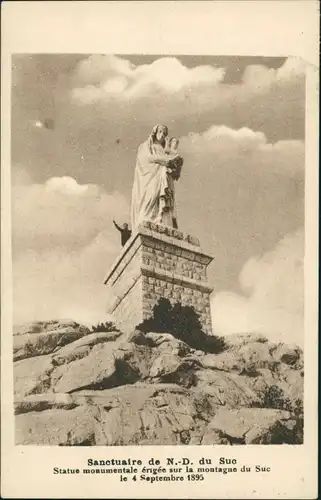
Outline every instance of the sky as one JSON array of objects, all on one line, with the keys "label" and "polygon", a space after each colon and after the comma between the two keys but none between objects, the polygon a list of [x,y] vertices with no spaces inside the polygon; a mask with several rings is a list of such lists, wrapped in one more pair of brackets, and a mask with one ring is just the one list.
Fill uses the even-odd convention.
[{"label": "sky", "polygon": [[137,149],[157,122],[168,125],[171,135],[178,136],[185,165],[176,189],[179,229],[199,238],[203,248],[215,257],[207,273],[214,290],[211,298],[214,333],[225,335],[238,332],[262,332],[270,338],[302,344],[303,324],[305,68],[301,59],[284,58],[135,55],[47,55],[15,55],[12,60],[11,170],[12,174],[14,316],[15,323],[40,319],[69,318],[91,323],[105,319],[108,296],[103,282],[108,269],[120,250],[119,235],[111,223],[114,218],[120,223],[129,220],[131,194]]}]

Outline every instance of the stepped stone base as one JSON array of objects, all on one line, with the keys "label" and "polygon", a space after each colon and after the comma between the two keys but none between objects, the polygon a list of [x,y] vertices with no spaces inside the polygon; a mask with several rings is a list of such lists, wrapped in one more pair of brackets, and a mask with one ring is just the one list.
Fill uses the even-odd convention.
[{"label": "stepped stone base", "polygon": [[154,306],[160,298],[167,298],[172,304],[179,303],[184,306],[192,306],[199,316],[204,332],[211,333],[210,293],[214,290],[208,285],[206,270],[213,258],[203,252],[197,239],[174,229],[149,222],[144,222],[132,236],[113,265],[105,281],[112,293],[113,299],[107,311],[114,316],[117,326],[124,332],[131,331],[144,320],[152,316]]}]

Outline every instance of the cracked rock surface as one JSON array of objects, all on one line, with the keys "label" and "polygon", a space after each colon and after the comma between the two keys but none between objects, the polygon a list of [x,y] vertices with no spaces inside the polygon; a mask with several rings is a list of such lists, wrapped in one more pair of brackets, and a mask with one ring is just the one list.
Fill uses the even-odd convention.
[{"label": "cracked rock surface", "polygon": [[[32,324],[17,328],[14,333],[15,444],[74,446],[113,445],[278,444],[299,444],[303,440],[295,405],[303,398],[303,353],[297,346],[268,342],[266,338],[255,334],[232,335],[228,337],[225,350],[217,355],[190,348],[187,344],[169,334],[132,332],[129,336],[116,331],[90,333],[87,328],[74,322],[51,321]],[[274,395],[282,393],[283,407]]]}]

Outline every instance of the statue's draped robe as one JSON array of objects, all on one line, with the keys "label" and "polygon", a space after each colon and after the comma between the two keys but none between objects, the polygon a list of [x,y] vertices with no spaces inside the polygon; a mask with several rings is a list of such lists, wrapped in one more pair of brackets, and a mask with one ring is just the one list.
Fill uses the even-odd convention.
[{"label": "statue's draped robe", "polygon": [[163,147],[157,144],[153,144],[149,140],[139,146],[137,157],[134,182],[132,193],[131,222],[133,231],[135,231],[140,223],[145,220],[151,221],[169,226],[174,228],[174,223],[173,219],[176,219],[174,192],[174,181],[170,174],[168,174],[165,166],[153,162],[152,160],[157,158],[157,156],[165,154]]}]

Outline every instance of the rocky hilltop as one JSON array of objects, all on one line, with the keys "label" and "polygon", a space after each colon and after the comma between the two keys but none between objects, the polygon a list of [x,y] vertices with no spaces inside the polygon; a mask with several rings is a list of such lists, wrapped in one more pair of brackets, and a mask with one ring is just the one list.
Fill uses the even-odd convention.
[{"label": "rocky hilltop", "polygon": [[144,333],[138,330],[126,335],[116,330],[92,332],[84,326],[72,321],[50,321],[16,327],[14,333],[14,372],[16,444],[74,446],[91,445],[262,444],[300,444],[303,439],[302,397],[303,391],[303,353],[297,346],[270,342],[261,335],[245,334],[229,336],[218,353],[210,353],[197,349],[168,333]]}]

